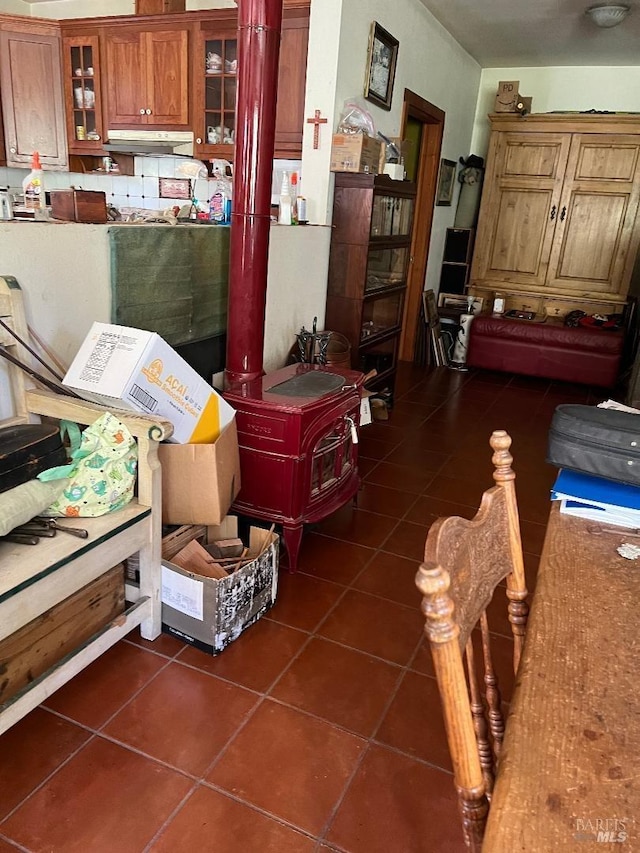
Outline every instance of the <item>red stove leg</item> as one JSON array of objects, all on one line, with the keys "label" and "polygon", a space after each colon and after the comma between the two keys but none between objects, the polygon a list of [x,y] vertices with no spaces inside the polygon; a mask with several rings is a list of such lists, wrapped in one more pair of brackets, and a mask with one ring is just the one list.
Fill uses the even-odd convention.
[{"label": "red stove leg", "polygon": [[297,564],[303,531],[303,524],[293,525],[283,524],[283,536],[288,557],[288,569],[291,574],[297,572]]}]

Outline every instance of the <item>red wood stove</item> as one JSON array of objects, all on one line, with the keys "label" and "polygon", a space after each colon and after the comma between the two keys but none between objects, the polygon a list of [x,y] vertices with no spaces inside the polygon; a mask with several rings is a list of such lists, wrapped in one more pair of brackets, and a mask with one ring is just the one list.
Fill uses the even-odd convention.
[{"label": "red wood stove", "polygon": [[225,398],[236,408],[241,468],[241,491],[233,506],[236,512],[281,523],[291,571],[295,571],[304,524],[321,520],[352,498],[360,487],[357,469],[357,431],[359,424],[362,374],[334,366],[294,364],[247,383],[237,383],[225,391]]},{"label": "red wood stove", "polygon": [[358,489],[356,434],[358,425],[362,374],[333,367],[294,365],[264,376],[262,361],[263,356],[272,173],[279,46],[283,0],[238,0],[238,62],[235,159],[232,223],[230,238],[230,276],[225,397],[237,409],[242,486],[233,508],[247,515],[282,523],[291,571],[295,571],[304,522],[319,521],[350,499]]}]

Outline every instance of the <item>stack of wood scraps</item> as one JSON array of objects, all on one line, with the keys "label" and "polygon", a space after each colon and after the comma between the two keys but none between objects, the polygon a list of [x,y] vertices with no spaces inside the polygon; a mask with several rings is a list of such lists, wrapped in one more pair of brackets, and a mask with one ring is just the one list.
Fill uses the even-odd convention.
[{"label": "stack of wood scraps", "polygon": [[265,533],[264,544],[257,549],[245,547],[241,539],[236,537],[215,540],[208,544],[204,545],[194,538],[171,557],[171,562],[185,570],[206,577],[218,579],[223,579],[257,558],[264,552],[270,543],[274,525]]}]

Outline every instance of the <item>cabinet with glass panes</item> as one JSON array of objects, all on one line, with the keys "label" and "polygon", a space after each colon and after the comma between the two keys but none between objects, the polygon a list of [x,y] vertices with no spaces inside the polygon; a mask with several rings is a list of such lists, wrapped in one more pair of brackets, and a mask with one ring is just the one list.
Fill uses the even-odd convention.
[{"label": "cabinet with glass panes", "polygon": [[236,132],[236,101],[238,56],[237,19],[235,15],[227,20],[203,21],[199,24],[198,39],[194,55],[193,78],[195,82],[194,105],[195,156],[204,159],[215,158],[232,159]]},{"label": "cabinet with glass panes", "polygon": [[98,34],[67,37],[63,39],[63,61],[68,145],[70,154],[89,154],[102,151],[104,140],[102,116],[99,41]]},{"label": "cabinet with glass panes", "polygon": [[416,186],[409,181],[395,181],[385,175],[377,176],[336,172],[326,315],[325,325],[327,330],[340,332],[349,339],[351,347],[351,367],[366,372],[375,370],[376,374],[366,385],[373,390],[387,390],[392,398],[399,339],[401,330],[410,253]]}]

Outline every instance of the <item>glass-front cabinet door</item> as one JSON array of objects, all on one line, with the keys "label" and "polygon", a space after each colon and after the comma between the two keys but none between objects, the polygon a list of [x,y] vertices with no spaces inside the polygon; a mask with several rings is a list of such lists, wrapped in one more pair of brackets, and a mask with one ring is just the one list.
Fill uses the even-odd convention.
[{"label": "glass-front cabinet door", "polygon": [[196,156],[203,158],[219,157],[223,159],[233,159],[236,128],[236,108],[238,53],[237,30],[234,22],[227,25],[223,23],[214,30],[201,32],[200,47],[196,54],[197,67],[193,70],[196,83],[196,120],[195,129]]},{"label": "glass-front cabinet door", "polygon": [[372,246],[368,252],[367,274],[365,284],[365,295],[406,284],[407,271],[410,252],[410,246],[396,246],[384,247]]},{"label": "glass-front cabinet door", "polygon": [[67,131],[69,152],[77,154],[89,154],[95,152],[101,152],[104,140],[100,86],[100,61],[98,36],[89,36],[67,37],[63,41],[64,77]]},{"label": "glass-front cabinet door", "polygon": [[378,238],[401,237],[410,238],[413,218],[414,202],[413,198],[380,194],[374,195],[371,222],[371,238]]}]

